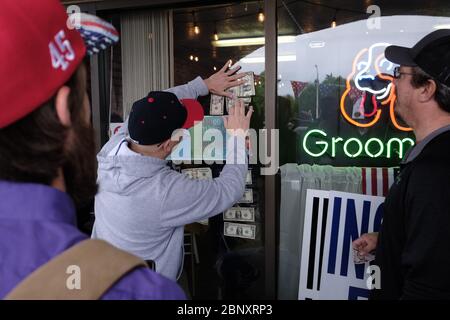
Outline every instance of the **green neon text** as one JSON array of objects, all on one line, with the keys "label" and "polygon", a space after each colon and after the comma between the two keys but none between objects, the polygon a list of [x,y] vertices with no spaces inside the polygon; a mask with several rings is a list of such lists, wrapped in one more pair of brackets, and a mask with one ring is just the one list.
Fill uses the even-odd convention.
[{"label": "green neon text", "polygon": [[[324,131],[318,129],[314,129],[307,132],[304,137],[302,145],[305,152],[313,157],[318,157],[322,156],[330,150],[331,152],[331,157],[336,157],[337,148],[341,148],[347,157],[354,158],[364,155],[373,158],[380,158],[384,153],[386,158],[390,158],[393,157],[393,148],[396,147],[396,152],[395,152],[399,159],[402,159],[407,147],[414,145],[414,141],[410,138],[405,138],[401,139],[397,138],[391,138],[385,144],[381,139],[375,138],[371,138],[364,142],[357,138],[350,138],[346,140],[340,137],[331,137],[331,141],[329,141],[328,136]],[[313,147],[315,151],[312,151]]]}]

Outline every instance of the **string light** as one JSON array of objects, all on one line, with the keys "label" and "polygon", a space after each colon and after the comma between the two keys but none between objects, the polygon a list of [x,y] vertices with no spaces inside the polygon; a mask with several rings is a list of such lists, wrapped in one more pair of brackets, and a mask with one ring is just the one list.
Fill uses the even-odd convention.
[{"label": "string light", "polygon": [[[291,3],[298,2],[302,2],[311,5],[331,9],[336,11],[341,11],[354,13],[362,15],[369,17],[371,14],[364,11],[355,10],[346,8],[341,8],[330,6],[325,4],[317,3],[307,0],[296,0]],[[257,15],[258,21],[264,22],[265,18],[261,0],[260,2],[259,9]],[[194,31],[196,34],[200,33],[200,28],[197,23],[196,16],[195,12],[193,10],[191,13],[193,17],[194,24]],[[215,22],[220,21],[225,20],[235,19],[248,16],[248,14],[241,15],[236,15],[232,17],[227,17],[218,20],[215,18]],[[332,22],[332,26],[337,26],[336,19],[335,17]],[[246,3],[244,6],[244,10],[246,13],[248,9]],[[214,22],[213,20],[206,20],[203,22]],[[242,5],[241,2],[235,5]],[[179,14],[185,14],[183,11]],[[229,7],[228,5],[221,7]],[[440,27],[435,26],[436,29]],[[199,12],[204,10],[198,10]],[[444,29],[447,26],[443,26]],[[233,4],[229,6],[234,6]]]},{"label": "string light", "polygon": [[261,4],[258,11],[258,21],[262,23],[262,21],[263,23],[265,18],[263,10]]},{"label": "string light", "polygon": [[192,12],[193,17],[194,29],[194,33],[198,35],[200,33],[200,29],[198,25],[196,19],[195,14],[196,13]]},{"label": "string light", "polygon": [[336,10],[331,24],[331,28],[335,28],[337,24],[336,21],[337,10]]},{"label": "string light", "polygon": [[190,55],[189,58],[191,61],[195,61],[198,62],[199,61],[199,57],[198,56]]},{"label": "string light", "polygon": [[214,36],[213,37],[216,42],[217,40],[218,42],[219,38],[217,31],[217,27],[215,23],[214,34]]}]

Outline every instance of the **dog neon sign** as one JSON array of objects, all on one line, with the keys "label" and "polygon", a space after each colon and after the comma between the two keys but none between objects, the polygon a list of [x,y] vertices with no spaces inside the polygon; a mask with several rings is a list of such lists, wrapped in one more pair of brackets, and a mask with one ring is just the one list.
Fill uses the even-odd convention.
[{"label": "dog neon sign", "polygon": [[[384,57],[384,52],[376,56],[375,51],[381,49],[383,50],[390,44],[386,43],[375,43],[371,47],[360,50],[353,60],[352,69],[346,80],[346,88],[340,100],[340,110],[342,115],[348,122],[357,127],[366,128],[370,127],[377,123],[381,115],[382,107],[389,105],[389,113],[392,124],[400,131],[411,131],[411,128],[400,125],[396,118],[394,111],[396,97],[395,92],[395,87],[392,76],[387,73],[381,72],[380,68],[384,68],[388,72],[393,69],[393,64]],[[360,122],[350,116],[345,109],[345,102],[348,97],[351,90],[351,80],[353,80],[356,88],[364,93],[359,104],[359,112],[364,118],[374,118],[367,122]],[[367,113],[364,109],[368,95],[371,95],[371,101],[372,111]],[[364,85],[364,83],[373,83],[377,80],[380,83],[386,84],[377,88],[370,85]],[[368,60],[362,60],[365,55]]]}]

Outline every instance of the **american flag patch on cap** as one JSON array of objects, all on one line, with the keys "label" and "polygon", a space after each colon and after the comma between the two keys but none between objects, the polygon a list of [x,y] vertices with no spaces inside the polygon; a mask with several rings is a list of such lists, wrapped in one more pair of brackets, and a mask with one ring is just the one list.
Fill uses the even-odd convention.
[{"label": "american flag patch on cap", "polygon": [[70,19],[75,27],[80,33],[85,43],[87,55],[92,55],[106,49],[119,41],[119,34],[113,25],[94,15],[83,13],[75,13],[70,16]]}]

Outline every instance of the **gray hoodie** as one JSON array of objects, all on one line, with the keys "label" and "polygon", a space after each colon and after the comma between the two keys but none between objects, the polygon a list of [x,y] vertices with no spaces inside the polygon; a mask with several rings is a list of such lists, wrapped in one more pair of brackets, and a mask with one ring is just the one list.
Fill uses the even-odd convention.
[{"label": "gray hoodie", "polygon": [[[92,237],[106,240],[117,247],[132,253],[146,260],[154,260],[156,264],[156,271],[171,279],[177,279],[181,271],[183,255],[184,225],[205,219],[223,212],[243,197],[247,164],[226,164],[218,178],[207,180],[192,180],[185,175],[177,172],[167,166],[167,161],[137,154],[133,155],[125,142],[119,148],[127,148],[126,153],[116,154],[111,151],[123,141],[128,132],[126,122],[123,128],[104,146],[97,156],[98,162],[98,177],[99,191],[95,199],[95,221]],[[187,84],[167,90],[177,95],[179,99],[192,98],[208,94],[208,90],[202,78],[198,77]],[[237,143],[235,139],[245,139],[241,137],[232,137],[227,142],[227,163],[236,156],[238,161],[246,158],[243,140]]]}]

